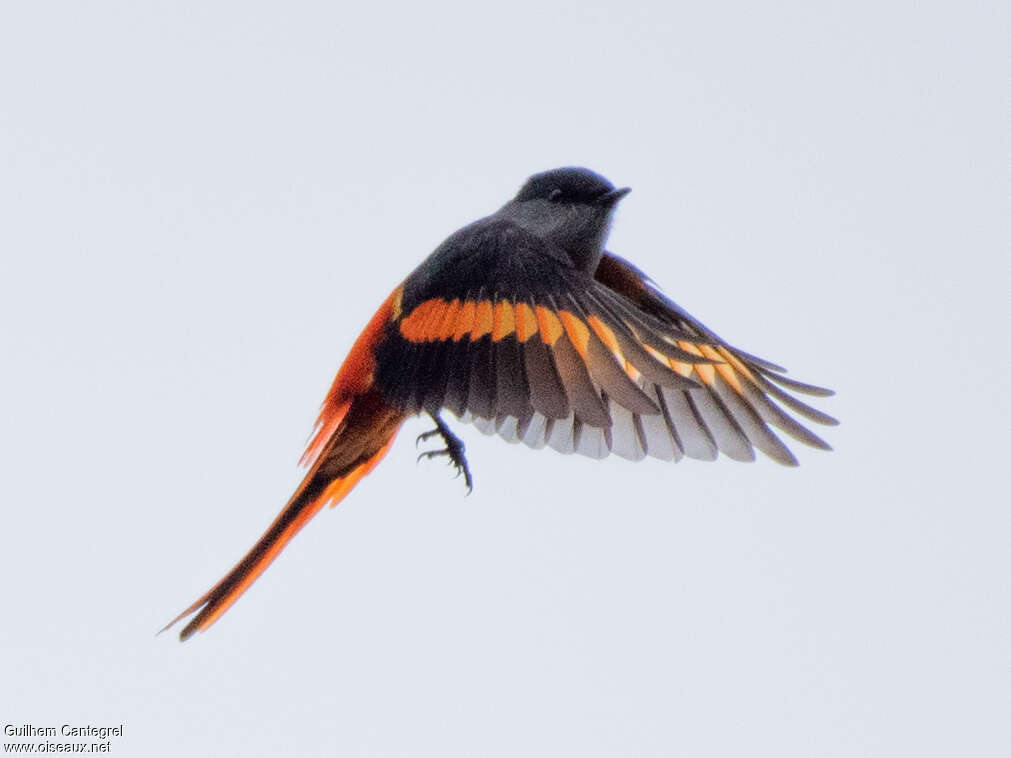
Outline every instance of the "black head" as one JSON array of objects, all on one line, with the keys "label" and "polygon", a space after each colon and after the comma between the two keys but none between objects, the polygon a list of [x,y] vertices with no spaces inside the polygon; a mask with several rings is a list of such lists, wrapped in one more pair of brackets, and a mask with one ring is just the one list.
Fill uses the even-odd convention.
[{"label": "black head", "polygon": [[616,203],[629,192],[628,188],[616,189],[612,183],[597,173],[584,168],[566,167],[535,174],[528,179],[514,199],[505,205],[496,215],[505,218],[565,252],[574,267],[592,274],[601,256]]},{"label": "black head", "polygon": [[515,202],[523,202],[533,200],[545,200],[554,203],[581,204],[603,206],[611,206],[629,192],[628,188],[616,189],[610,181],[589,169],[577,167],[565,167],[535,174],[528,179],[515,197]]}]

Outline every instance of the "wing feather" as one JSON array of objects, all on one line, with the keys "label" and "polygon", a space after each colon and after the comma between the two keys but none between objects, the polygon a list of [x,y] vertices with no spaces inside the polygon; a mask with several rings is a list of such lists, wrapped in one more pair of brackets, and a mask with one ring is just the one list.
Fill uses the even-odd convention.
[{"label": "wing feather", "polygon": [[529,383],[531,404],[534,409],[551,419],[565,419],[570,413],[568,398],[549,349],[541,340],[527,338],[522,345],[525,372]]},{"label": "wing feather", "polygon": [[[783,376],[784,368],[734,348],[670,300],[639,270],[607,252],[594,278],[566,266],[564,253],[544,249],[545,242],[512,228],[459,264],[427,272],[414,287],[405,282],[403,301],[380,350],[378,385],[409,411],[448,409],[488,433],[535,448],[547,446],[596,458],[612,453],[636,461],[648,455],[662,460],[715,459],[720,453],[737,460],[754,460],[756,449],[783,465],[796,465],[796,459],[772,427],[809,446],[826,449],[828,445],[793,416],[819,424],[835,424],[835,419],[795,398],[791,392],[824,397],[831,391]],[[494,255],[494,247],[508,237],[510,248]]]}]

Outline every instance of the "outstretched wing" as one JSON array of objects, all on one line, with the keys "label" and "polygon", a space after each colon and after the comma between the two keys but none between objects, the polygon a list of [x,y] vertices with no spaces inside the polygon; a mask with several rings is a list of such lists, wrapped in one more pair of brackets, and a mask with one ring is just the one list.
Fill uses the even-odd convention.
[{"label": "outstretched wing", "polygon": [[377,351],[376,382],[391,401],[409,412],[446,409],[483,430],[512,441],[600,458],[611,452],[635,461],[644,457],[716,459],[718,450],[737,460],[753,460],[755,447],[783,464],[795,465],[797,460],[768,426],[772,424],[804,443],[827,450],[828,446],[778,405],[821,424],[835,421],[787,394],[778,384],[800,392],[830,394],[825,390],[783,379],[778,367],[733,349],[651,288],[642,274],[616,256],[606,256],[594,278],[565,264],[564,255],[523,230],[502,221],[465,229],[410,276],[395,296],[393,318]]},{"label": "outstretched wing", "polygon": [[819,397],[831,396],[834,391],[785,377],[785,368],[731,346],[663,294],[640,269],[612,253],[605,253],[595,273],[596,280],[628,301],[639,311],[686,335],[678,344],[687,351],[710,360],[709,364],[696,364],[690,374],[705,390],[687,392],[684,400],[699,409],[699,416],[717,447],[730,457],[745,461],[754,457],[749,447],[755,447],[781,463],[793,465],[797,462],[768,426],[773,425],[795,439],[813,447],[827,450],[831,447],[794,418],[787,410],[811,422],[831,426],[839,424],[834,418],[806,404],[787,391]]}]

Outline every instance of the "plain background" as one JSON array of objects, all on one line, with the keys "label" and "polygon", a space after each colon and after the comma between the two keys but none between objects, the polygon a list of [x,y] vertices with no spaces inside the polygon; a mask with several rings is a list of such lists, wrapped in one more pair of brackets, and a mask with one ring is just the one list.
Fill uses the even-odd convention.
[{"label": "plain background", "polygon": [[[10,2],[0,12],[0,491],[2,495],[0,717],[4,724],[125,724],[113,755],[486,756],[1007,756],[1011,750],[1011,514],[1009,506],[1008,9],[999,2],[579,3],[505,4]],[[215,628],[185,644],[154,632],[228,570],[268,524],[300,477],[295,464],[332,376],[358,332],[387,293],[452,230],[499,207],[533,171],[584,164],[635,190],[621,205],[609,246],[647,270],[673,298],[732,342],[839,392],[819,406],[843,421],[825,433],[835,452],[798,449],[799,470],[768,463],[600,463],[507,445],[460,424],[477,484],[470,498],[441,463],[414,465],[413,439],[428,423],[411,420],[385,463],[336,510],[323,512]]]}]

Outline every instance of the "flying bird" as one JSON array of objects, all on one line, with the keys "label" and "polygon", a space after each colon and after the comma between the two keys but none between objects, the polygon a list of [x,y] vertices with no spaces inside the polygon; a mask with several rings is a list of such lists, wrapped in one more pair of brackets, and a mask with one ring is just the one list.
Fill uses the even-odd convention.
[{"label": "flying bird", "polygon": [[604,249],[615,206],[629,192],[588,169],[568,167],[536,174],[498,211],[456,231],[393,290],[358,337],[329,390],[302,462],[309,470],[294,494],[261,538],[225,577],[165,627],[196,613],[179,634],[182,641],[213,624],[260,575],[301,528],[326,505],[334,506],[384,458],[404,420],[416,414],[429,414],[436,426],[418,440],[439,436],[445,446],[422,457],[446,456],[472,487],[462,444],[439,415],[444,411],[508,441],[600,458],[612,453],[632,461],[644,458],[714,460],[720,452],[734,460],[754,460],[756,449],[783,465],[796,465],[796,459],[770,426],[813,448],[830,447],[795,418],[832,426],[837,421],[790,394],[828,396],[832,391],[787,378],[782,367],[734,348],[672,301],[636,266]]}]

